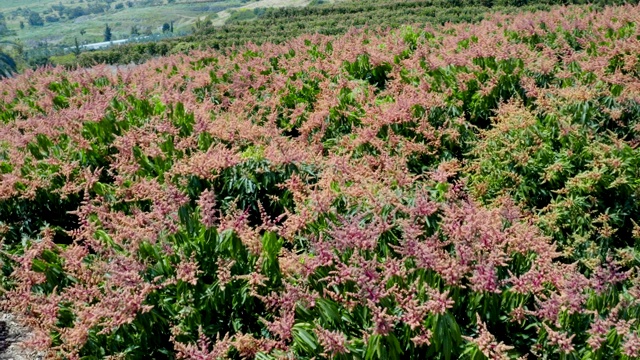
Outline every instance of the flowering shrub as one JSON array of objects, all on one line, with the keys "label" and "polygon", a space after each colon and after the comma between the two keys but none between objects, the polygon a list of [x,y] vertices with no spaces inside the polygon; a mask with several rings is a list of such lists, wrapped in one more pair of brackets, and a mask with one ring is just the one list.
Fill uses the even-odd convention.
[{"label": "flowering shrub", "polygon": [[522,15],[493,15],[479,24],[393,31],[355,30],[342,37],[304,36],[283,45],[246,46],[225,52],[205,51],[154,60],[135,68],[115,72],[106,67],[76,70],[44,69],[0,82],[0,213],[2,237],[2,308],[20,316],[36,333],[27,345],[45,350],[53,358],[165,358],[169,359],[274,358],[525,358],[558,354],[559,359],[640,357],[638,254],[638,111],[640,6],[621,6],[598,11],[573,6]]}]

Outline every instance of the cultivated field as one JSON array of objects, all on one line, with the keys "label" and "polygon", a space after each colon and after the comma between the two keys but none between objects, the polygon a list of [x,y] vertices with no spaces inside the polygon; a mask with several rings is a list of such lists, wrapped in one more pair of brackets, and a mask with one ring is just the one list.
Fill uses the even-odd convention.
[{"label": "cultivated field", "polygon": [[385,29],[353,29],[343,36],[304,35],[279,44],[247,45],[168,56],[120,70],[103,66],[85,69],[44,68],[0,81],[0,309],[15,314],[35,335],[26,345],[60,359],[320,359],[637,359],[640,355],[640,90],[640,6],[560,6],[548,11],[486,14],[480,22]]}]

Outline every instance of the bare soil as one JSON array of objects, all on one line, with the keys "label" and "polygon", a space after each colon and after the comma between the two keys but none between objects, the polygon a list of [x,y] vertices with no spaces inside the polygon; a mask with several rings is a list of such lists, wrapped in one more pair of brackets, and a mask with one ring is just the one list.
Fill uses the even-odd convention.
[{"label": "bare soil", "polygon": [[5,313],[0,313],[0,360],[40,360],[44,358],[44,355],[38,352],[24,348],[20,344],[20,342],[27,340],[31,333],[30,331],[19,323],[13,315]]}]

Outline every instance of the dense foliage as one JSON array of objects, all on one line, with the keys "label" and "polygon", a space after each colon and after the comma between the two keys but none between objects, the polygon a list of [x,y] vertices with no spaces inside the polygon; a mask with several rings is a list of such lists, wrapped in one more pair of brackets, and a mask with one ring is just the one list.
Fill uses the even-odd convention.
[{"label": "dense foliage", "polygon": [[[154,43],[127,45],[107,50],[83,53],[76,62],[83,67],[104,63],[111,64],[126,64],[143,62],[155,56],[185,52],[196,48],[203,49],[210,48],[221,49],[250,42],[256,44],[267,42],[280,43],[304,34],[317,34],[332,35],[343,34],[353,27],[368,27],[372,29],[396,28],[409,24],[421,26],[425,24],[444,24],[448,22],[479,22],[489,11],[514,12],[547,9],[553,4],[585,4],[583,0],[447,0],[361,0],[357,1],[343,1],[332,4],[317,5],[300,8],[262,9],[258,8],[253,11],[243,11],[234,13],[224,26],[211,26],[198,30],[194,35]],[[601,0],[590,3],[599,6],[628,3],[637,3],[637,1]]]},{"label": "dense foliage", "polygon": [[640,357],[640,255],[640,122],[640,6],[603,8],[562,7],[546,12],[492,15],[475,25],[457,24],[379,31],[354,29],[343,36],[306,35],[282,44],[247,45],[222,52],[211,50],[171,56],[121,71],[103,67],[70,71],[48,68],[0,81],[0,209],[3,309],[17,314],[36,331],[28,345],[48,350],[53,358],[204,359],[231,358],[497,359],[545,357],[568,359],[630,359]]},{"label": "dense foliage", "polygon": [[4,78],[12,75],[13,74],[17,72],[17,66],[15,62],[11,56],[5,53],[0,50],[0,78]]}]

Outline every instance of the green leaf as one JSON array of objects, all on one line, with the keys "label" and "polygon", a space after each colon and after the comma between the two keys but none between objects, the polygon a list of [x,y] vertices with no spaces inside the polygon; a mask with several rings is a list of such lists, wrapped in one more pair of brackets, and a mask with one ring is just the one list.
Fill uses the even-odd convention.
[{"label": "green leaf", "polygon": [[295,343],[299,346],[306,352],[310,353],[314,352],[318,347],[317,341],[315,337],[312,332],[313,325],[308,323],[298,323],[293,326],[292,331]]}]

